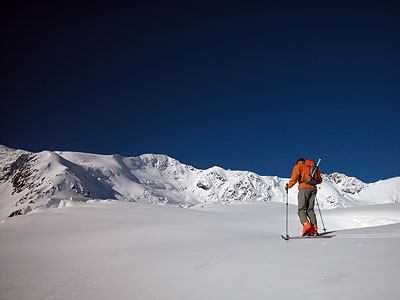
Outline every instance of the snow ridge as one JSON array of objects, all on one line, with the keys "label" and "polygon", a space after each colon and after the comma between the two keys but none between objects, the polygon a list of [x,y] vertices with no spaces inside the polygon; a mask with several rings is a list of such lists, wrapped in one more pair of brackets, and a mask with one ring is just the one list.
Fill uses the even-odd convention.
[{"label": "snow ridge", "polygon": [[[87,201],[91,199],[110,199],[158,204],[168,204],[186,207],[208,203],[231,203],[257,201],[286,202],[286,194],[284,187],[289,179],[272,176],[261,176],[252,172],[226,170],[216,166],[202,171],[165,155],[155,154],[146,154],[136,157],[123,157],[119,155],[101,155],[75,152],[49,151],[34,153],[0,146],[0,161],[3,167],[0,171],[0,217],[5,217],[11,214],[23,214],[41,206],[58,207],[63,200]],[[364,183],[356,178],[337,173],[323,176],[324,181],[321,185],[318,194],[318,200],[321,208],[337,208],[382,203],[400,202],[400,177],[369,184]],[[289,202],[296,204],[297,188],[289,190]]]}]

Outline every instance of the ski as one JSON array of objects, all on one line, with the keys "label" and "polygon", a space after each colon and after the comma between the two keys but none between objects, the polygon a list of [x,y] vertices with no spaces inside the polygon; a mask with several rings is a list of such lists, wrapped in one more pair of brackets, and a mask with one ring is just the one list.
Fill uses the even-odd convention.
[{"label": "ski", "polygon": [[281,235],[282,239],[286,240],[295,239],[306,239],[323,238],[331,238],[335,236],[336,235],[324,234],[320,234],[322,235],[308,236],[287,236]]}]

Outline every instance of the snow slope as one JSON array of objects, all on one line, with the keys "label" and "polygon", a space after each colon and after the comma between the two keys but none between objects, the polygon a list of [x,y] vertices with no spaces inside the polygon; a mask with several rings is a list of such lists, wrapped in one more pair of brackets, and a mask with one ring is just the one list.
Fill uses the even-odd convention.
[{"label": "snow slope", "polygon": [[[272,176],[261,176],[252,172],[225,170],[216,166],[206,170],[200,170],[180,162],[165,155],[147,154],[136,157],[123,157],[119,155],[100,155],[74,152],[46,151],[35,153],[0,146],[0,162],[3,167],[0,171],[0,220],[14,213],[27,213],[39,207],[58,207],[63,200],[87,201],[91,199],[111,199],[143,203],[169,204],[185,207],[214,203],[229,203],[259,201],[286,202],[286,196],[284,188],[289,179]],[[334,173],[329,175],[324,175],[324,181],[319,188],[318,199],[321,208],[338,208],[376,204],[400,202],[400,176],[370,184],[342,174]],[[295,204],[297,200],[297,188],[292,188],[289,192],[289,202]]]},{"label": "snow slope", "polygon": [[[400,245],[400,177],[367,184],[338,172],[325,176],[318,192],[318,203],[322,209],[323,223],[317,209],[320,232],[326,230],[336,235],[333,239],[283,241],[280,235],[285,233],[286,194],[283,188],[288,179],[271,176],[261,176],[250,172],[226,170],[218,167],[202,170],[181,163],[167,156],[150,154],[128,158],[117,155],[100,155],[74,152],[46,151],[35,153],[0,146],[0,250],[0,300],[71,299],[81,300],[136,299],[140,300],[157,299],[210,299],[310,299],[397,299],[400,292],[397,277],[400,260],[397,251]],[[289,235],[298,235],[301,230],[295,205],[289,205]],[[297,189],[289,190],[289,203],[296,204]],[[29,213],[22,217],[6,218],[11,212]],[[171,205],[146,205],[150,203]]]},{"label": "snow slope", "polygon": [[[39,208],[23,217],[9,218],[0,223],[0,300],[41,300],[45,299],[60,300],[70,299],[83,300],[134,299],[138,300],[171,299],[199,300],[244,299],[333,299],[398,299],[400,288],[397,277],[400,264],[399,248],[400,244],[400,204],[395,203],[329,210],[322,211],[327,231],[334,231],[335,237],[331,239],[285,241],[279,236],[285,231],[285,207],[284,203],[264,202],[237,202],[233,205],[212,204],[186,209],[171,206],[147,205],[138,203],[117,201],[89,201],[85,203],[65,200],[62,209]],[[295,235],[301,230],[296,213],[296,207],[289,204],[289,233]]]}]

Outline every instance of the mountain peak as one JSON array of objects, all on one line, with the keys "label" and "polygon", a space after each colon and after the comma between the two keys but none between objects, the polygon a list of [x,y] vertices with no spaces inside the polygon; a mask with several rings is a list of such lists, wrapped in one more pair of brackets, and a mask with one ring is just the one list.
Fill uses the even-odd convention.
[{"label": "mountain peak", "polygon": [[[86,201],[90,199],[109,199],[150,203],[158,203],[187,206],[209,203],[231,203],[239,201],[264,201],[285,202],[286,195],[284,187],[288,180],[273,176],[263,176],[247,171],[231,171],[215,166],[203,171],[181,163],[175,159],[163,154],[144,154],[137,157],[123,157],[119,155],[101,155],[77,152],[49,151],[34,153],[0,146],[0,161],[4,168],[0,172],[0,215],[4,217],[18,210],[26,212],[41,206],[58,206],[61,200]],[[380,189],[381,182],[373,184],[365,184],[356,178],[337,173],[323,175],[324,183],[319,187],[318,198],[321,208],[343,207],[376,203],[377,199],[372,199],[361,193],[367,189],[371,192]],[[378,201],[385,203],[397,200],[389,195],[391,190],[399,195],[399,177],[390,184],[385,185],[387,197],[381,197]],[[290,203],[297,204],[297,189],[293,188],[289,191]]]}]

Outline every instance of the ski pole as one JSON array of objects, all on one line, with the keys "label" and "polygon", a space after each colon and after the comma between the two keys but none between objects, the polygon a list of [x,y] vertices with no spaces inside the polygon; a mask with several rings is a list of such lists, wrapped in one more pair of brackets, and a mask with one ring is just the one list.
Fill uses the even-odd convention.
[{"label": "ski pole", "polygon": [[289,237],[288,232],[288,188],[286,188],[286,238],[288,238]]},{"label": "ski pole", "polygon": [[326,230],[322,216],[319,204],[317,198],[317,196],[315,199],[319,212],[321,220],[323,227],[324,233],[326,233]]}]

